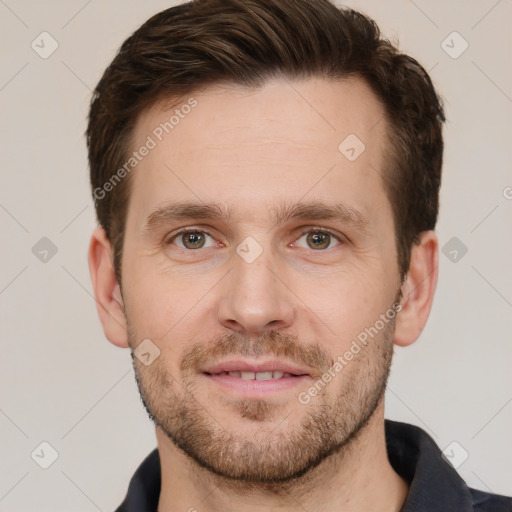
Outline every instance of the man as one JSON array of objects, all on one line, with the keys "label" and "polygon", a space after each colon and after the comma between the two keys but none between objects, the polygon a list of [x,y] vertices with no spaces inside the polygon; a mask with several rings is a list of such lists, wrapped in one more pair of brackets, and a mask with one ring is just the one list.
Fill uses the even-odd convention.
[{"label": "man", "polygon": [[155,424],[158,447],[136,471],[119,511],[383,511],[510,511],[512,499],[468,488],[426,433],[417,427],[384,419],[384,396],[394,345],[406,346],[417,340],[429,316],[437,280],[438,242],[435,234],[441,173],[443,107],[424,68],[382,38],[374,21],[350,9],[338,9],[326,0],[198,0],[169,9],[152,17],[125,42],[95,89],[87,132],[92,188],[100,227],[93,232],[88,261],[105,336],[116,346],[130,348],[142,401]]}]

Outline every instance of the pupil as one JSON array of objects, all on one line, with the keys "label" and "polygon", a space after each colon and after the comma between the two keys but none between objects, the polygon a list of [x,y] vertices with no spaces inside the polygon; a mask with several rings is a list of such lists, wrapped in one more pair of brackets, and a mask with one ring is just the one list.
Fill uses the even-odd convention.
[{"label": "pupil", "polygon": [[[324,248],[324,247],[328,246],[328,237],[331,235],[318,233],[314,233],[310,235],[310,236],[313,242],[313,245],[317,248]],[[325,243],[326,239],[327,241],[327,245]]]},{"label": "pupil", "polygon": [[198,246],[198,241],[200,244],[202,237],[199,233],[190,233],[186,235],[186,243],[191,243],[189,244]]}]

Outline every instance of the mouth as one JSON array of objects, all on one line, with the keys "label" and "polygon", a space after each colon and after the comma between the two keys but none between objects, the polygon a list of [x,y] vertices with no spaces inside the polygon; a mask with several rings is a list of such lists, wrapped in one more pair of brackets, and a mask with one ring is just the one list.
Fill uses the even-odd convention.
[{"label": "mouth", "polygon": [[263,362],[252,362],[244,360],[230,360],[210,366],[204,368],[201,372],[209,381],[220,387],[225,391],[242,394],[245,398],[263,396],[269,393],[274,393],[293,388],[312,378],[307,369],[303,369],[285,361],[271,360]]},{"label": "mouth", "polygon": [[301,376],[294,374],[290,373],[281,371],[273,371],[270,370],[266,371],[261,371],[257,372],[251,371],[225,371],[218,373],[214,373],[204,372],[208,375],[213,375],[218,376],[229,375],[230,377],[239,378],[246,380],[263,380],[278,379]]}]

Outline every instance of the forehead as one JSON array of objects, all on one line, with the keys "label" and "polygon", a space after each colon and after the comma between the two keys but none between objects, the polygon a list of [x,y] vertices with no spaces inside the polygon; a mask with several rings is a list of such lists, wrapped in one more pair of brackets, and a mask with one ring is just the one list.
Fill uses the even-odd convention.
[{"label": "forehead", "polygon": [[141,114],[134,130],[132,149],[136,151],[144,146],[151,147],[133,170],[131,188],[131,203],[139,214],[147,216],[155,208],[171,200],[191,199],[200,202],[229,204],[261,219],[265,210],[255,208],[284,201],[289,202],[303,198],[324,200],[332,198],[364,211],[372,208],[385,199],[380,176],[385,152],[385,133],[384,108],[367,85],[360,80],[329,80],[316,78],[298,81],[275,79],[259,89],[228,85],[216,85],[177,100],[156,103]]}]

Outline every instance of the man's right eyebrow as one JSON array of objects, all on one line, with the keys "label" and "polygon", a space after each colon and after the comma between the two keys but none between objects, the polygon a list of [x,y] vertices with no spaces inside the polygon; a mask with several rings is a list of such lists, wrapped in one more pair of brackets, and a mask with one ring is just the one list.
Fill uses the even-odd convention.
[{"label": "man's right eyebrow", "polygon": [[163,225],[167,225],[178,220],[200,220],[204,219],[219,220],[229,220],[231,217],[231,210],[219,204],[211,203],[204,203],[202,204],[190,202],[173,202],[162,206],[154,210],[148,217],[145,223],[144,232],[155,231]]}]

